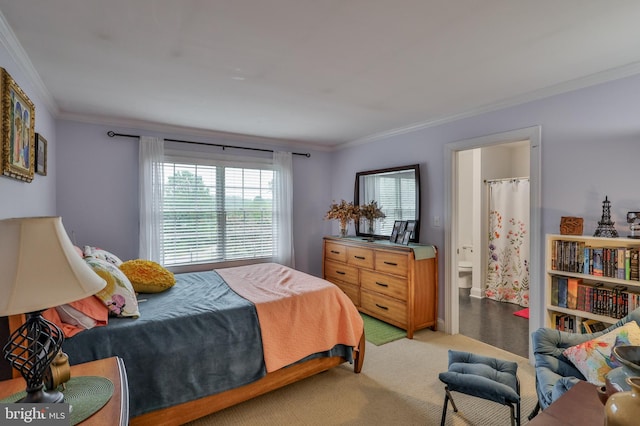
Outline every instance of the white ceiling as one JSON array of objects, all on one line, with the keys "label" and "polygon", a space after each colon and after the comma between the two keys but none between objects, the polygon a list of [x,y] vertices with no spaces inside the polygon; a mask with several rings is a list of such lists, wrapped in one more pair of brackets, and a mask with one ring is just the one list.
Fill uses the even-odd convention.
[{"label": "white ceiling", "polygon": [[121,124],[150,123],[298,141],[321,148],[364,141],[457,118],[640,72],[640,0],[215,0],[0,0],[0,10],[50,95],[56,117]]}]

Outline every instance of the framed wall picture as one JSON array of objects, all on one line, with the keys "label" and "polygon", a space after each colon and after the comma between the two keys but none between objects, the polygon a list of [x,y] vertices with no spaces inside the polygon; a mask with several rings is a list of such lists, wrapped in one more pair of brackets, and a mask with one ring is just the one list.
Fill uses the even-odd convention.
[{"label": "framed wall picture", "polygon": [[2,145],[0,163],[0,169],[3,175],[24,181],[29,182],[33,179],[35,167],[35,110],[34,105],[5,69],[0,68],[0,116],[2,120],[0,132],[0,141]]},{"label": "framed wall picture", "polygon": [[36,165],[36,173],[45,176],[47,175],[47,142],[45,138],[40,134],[36,132],[36,147],[35,151]]}]

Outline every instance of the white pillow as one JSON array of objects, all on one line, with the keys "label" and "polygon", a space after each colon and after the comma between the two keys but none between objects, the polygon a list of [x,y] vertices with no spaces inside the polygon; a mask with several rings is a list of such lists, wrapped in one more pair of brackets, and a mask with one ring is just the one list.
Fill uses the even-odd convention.
[{"label": "white pillow", "polygon": [[55,308],[59,315],[61,320],[65,323],[81,328],[90,329],[96,326],[97,321],[81,312],[66,303],[65,305],[58,306]]}]

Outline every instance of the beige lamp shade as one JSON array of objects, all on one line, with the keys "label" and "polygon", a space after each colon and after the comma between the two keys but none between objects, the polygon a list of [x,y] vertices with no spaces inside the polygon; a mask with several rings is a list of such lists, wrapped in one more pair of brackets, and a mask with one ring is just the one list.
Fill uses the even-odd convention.
[{"label": "beige lamp shade", "polygon": [[64,228],[60,217],[31,217],[0,220],[0,316],[5,316],[42,310],[61,305],[93,295],[105,287],[106,282],[95,273],[77,253]]}]

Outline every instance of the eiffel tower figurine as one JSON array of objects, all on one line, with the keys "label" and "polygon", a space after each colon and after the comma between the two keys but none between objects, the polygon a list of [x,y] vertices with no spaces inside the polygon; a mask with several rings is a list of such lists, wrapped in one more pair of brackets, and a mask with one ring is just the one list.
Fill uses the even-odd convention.
[{"label": "eiffel tower figurine", "polygon": [[614,222],[611,221],[611,213],[610,215],[611,204],[606,195],[603,204],[603,211],[601,220],[598,222],[598,226],[594,234],[594,237],[598,237],[617,238],[618,234],[614,226]]}]

